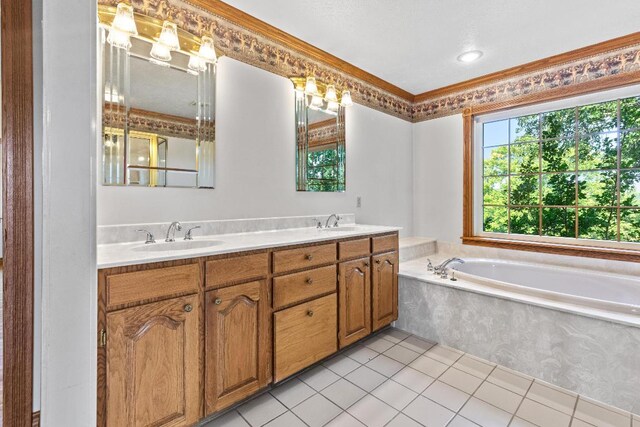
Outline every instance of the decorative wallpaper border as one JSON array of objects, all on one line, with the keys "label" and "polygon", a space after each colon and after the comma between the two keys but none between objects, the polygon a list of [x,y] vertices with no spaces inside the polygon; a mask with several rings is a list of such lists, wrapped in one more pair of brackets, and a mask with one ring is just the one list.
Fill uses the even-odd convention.
[{"label": "decorative wallpaper border", "polygon": [[329,120],[309,125],[308,130],[308,144],[310,149],[336,143],[338,142],[339,136],[338,126],[336,124],[336,119],[329,119]]},{"label": "decorative wallpaper border", "polygon": [[[209,34],[214,35],[217,50],[226,56],[284,77],[313,75],[342,89],[350,89],[354,102],[411,122],[419,122],[460,113],[465,109],[476,105],[505,102],[533,94],[595,81],[622,74],[640,74],[640,44],[584,58],[579,60],[457,92],[418,102],[408,100],[320,61],[267,36],[243,27],[241,22],[234,22],[184,0],[131,0],[135,11],[161,20],[170,19],[183,29],[199,36]],[[120,0],[98,0],[99,4],[115,7]]]}]

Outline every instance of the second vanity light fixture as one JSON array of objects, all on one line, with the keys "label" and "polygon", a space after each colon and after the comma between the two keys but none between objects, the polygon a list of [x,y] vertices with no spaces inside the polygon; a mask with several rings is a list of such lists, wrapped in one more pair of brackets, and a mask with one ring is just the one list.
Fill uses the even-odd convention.
[{"label": "second vanity light fixture", "polygon": [[307,77],[292,77],[291,80],[293,81],[296,92],[299,96],[307,96],[307,104],[310,108],[317,109],[325,109],[332,112],[337,112],[340,106],[345,107],[349,107],[353,105],[352,99],[349,90],[343,90],[339,99],[337,90],[334,84],[325,84],[312,76]]},{"label": "second vanity light fixture", "polygon": [[[117,6],[114,18],[109,28],[108,42],[115,47],[129,50],[132,46],[130,38],[139,36],[133,8],[129,3],[121,2]],[[150,52],[151,62],[155,64],[168,67],[172,57],[170,52],[181,50],[181,45],[177,25],[169,20],[165,20],[157,37],[145,34],[140,38],[150,38],[152,42],[152,47]],[[195,75],[207,69],[207,64],[215,64],[217,60],[213,37],[201,36],[199,46],[189,52],[185,52],[189,55],[188,70]],[[147,19],[139,16],[138,19]],[[145,26],[144,29],[154,26]],[[154,24],[156,29],[158,24]]]}]

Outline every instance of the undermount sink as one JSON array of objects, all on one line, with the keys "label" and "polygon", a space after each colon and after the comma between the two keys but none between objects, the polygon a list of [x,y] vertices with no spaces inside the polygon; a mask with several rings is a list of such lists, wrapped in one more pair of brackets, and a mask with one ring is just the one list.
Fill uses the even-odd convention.
[{"label": "undermount sink", "polygon": [[178,240],[174,242],[162,242],[146,244],[133,248],[134,251],[143,252],[162,252],[201,249],[220,245],[224,242],[215,240]]},{"label": "undermount sink", "polygon": [[361,229],[361,227],[357,226],[337,226],[339,227],[322,228],[321,231],[326,232],[341,232],[356,231]]}]

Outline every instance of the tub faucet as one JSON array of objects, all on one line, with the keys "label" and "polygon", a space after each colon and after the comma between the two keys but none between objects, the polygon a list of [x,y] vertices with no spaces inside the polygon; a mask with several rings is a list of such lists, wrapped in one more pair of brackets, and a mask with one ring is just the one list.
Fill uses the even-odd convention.
[{"label": "tub faucet", "polygon": [[459,258],[455,257],[448,259],[443,262],[439,265],[435,267],[434,268],[434,274],[439,274],[441,278],[445,279],[448,278],[447,269],[448,266],[453,263],[459,263],[464,265],[465,261]]},{"label": "tub faucet", "polygon": [[339,220],[342,218],[336,214],[333,214],[328,217],[326,222],[325,224],[325,228],[329,228],[329,222],[333,217],[335,220],[334,224],[333,222],[333,227],[338,227]]},{"label": "tub faucet", "polygon": [[167,231],[165,242],[175,242],[175,231],[181,231],[182,229],[181,223],[177,221],[173,221],[170,225]]}]

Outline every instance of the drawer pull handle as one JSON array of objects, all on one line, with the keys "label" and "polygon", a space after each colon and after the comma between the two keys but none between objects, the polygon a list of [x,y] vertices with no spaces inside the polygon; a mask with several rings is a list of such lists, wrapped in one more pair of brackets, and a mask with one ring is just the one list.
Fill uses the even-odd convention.
[{"label": "drawer pull handle", "polygon": [[311,278],[307,278],[306,281],[306,283],[310,285],[313,284],[313,279]]},{"label": "drawer pull handle", "polygon": [[307,259],[305,260],[311,261],[313,259],[313,255],[311,254],[306,254],[305,258]]},{"label": "drawer pull handle", "polygon": [[222,301],[220,298],[216,298],[214,302],[216,306],[217,305],[219,305],[223,302]]},{"label": "drawer pull handle", "polygon": [[308,310],[307,312],[307,316],[312,317],[313,317],[314,313],[312,310]]},{"label": "drawer pull handle", "polygon": [[186,304],[184,307],[184,311],[186,312],[190,312],[194,309],[193,308],[191,304]]}]

